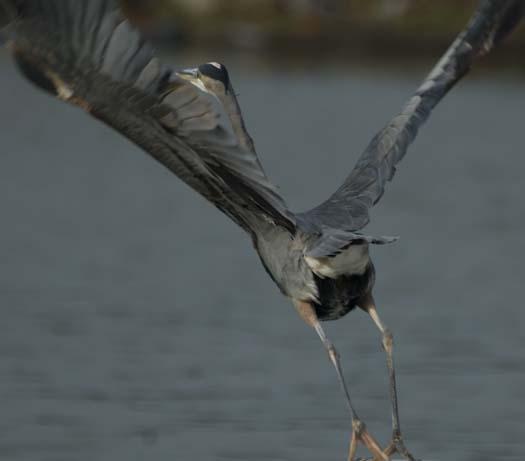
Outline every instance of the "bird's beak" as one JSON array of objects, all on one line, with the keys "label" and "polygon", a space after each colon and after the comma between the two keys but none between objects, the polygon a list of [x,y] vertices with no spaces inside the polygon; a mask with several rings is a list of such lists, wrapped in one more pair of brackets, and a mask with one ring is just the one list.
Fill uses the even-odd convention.
[{"label": "bird's beak", "polygon": [[195,69],[184,69],[177,72],[181,77],[188,79],[188,77],[191,78],[198,78],[199,74],[199,72],[197,68],[193,68]]},{"label": "bird's beak", "polygon": [[204,84],[200,78],[200,71],[196,68],[194,69],[185,69],[177,72],[177,75],[184,80],[188,81],[191,84],[195,86],[204,92],[208,92]]}]

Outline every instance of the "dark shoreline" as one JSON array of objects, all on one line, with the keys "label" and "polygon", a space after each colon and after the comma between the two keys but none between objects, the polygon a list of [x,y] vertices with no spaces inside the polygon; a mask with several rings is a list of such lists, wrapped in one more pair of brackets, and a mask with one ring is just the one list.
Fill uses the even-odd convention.
[{"label": "dark shoreline", "polygon": [[[312,12],[299,14],[282,7],[278,8],[269,1],[253,2],[248,9],[245,3],[232,0],[226,5],[220,2],[211,5],[220,5],[201,10],[184,9],[175,2],[154,12],[146,5],[140,12],[127,9],[130,16],[153,36],[166,44],[176,42],[178,47],[221,53],[227,51],[243,51],[254,52],[271,59],[285,58],[301,61],[312,59],[324,61],[345,59],[392,62],[424,60],[442,53],[466,24],[477,2],[473,0],[432,2],[420,0],[410,3],[402,12],[386,14],[382,9],[381,2],[370,0],[363,1],[355,0],[347,3],[339,2],[340,6],[330,13]],[[505,45],[488,60],[488,65],[495,63],[524,69],[525,27],[521,27]]]}]

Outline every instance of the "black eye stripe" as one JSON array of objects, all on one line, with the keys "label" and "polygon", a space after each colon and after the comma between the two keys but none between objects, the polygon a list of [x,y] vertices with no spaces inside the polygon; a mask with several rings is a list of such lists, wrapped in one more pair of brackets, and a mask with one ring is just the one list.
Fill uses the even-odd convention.
[{"label": "black eye stripe", "polygon": [[219,81],[224,85],[227,90],[230,85],[230,80],[228,72],[225,66],[221,64],[213,63],[208,63],[203,65],[199,66],[199,70],[201,74],[209,78]]}]

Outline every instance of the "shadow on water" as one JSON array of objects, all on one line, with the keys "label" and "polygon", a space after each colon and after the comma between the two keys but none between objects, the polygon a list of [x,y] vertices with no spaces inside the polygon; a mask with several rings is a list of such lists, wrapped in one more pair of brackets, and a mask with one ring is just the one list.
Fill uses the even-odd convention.
[{"label": "shadow on water", "polygon": [[[350,425],[335,377],[319,344],[264,273],[246,238],[224,217],[133,146],[77,110],[50,99],[20,80],[4,54],[0,56],[2,143],[0,178],[1,241],[0,296],[2,319],[0,326],[0,458],[12,460],[104,460],[135,459],[297,460],[344,459]],[[524,239],[522,124],[525,87],[520,79],[479,75],[460,86],[436,112],[411,151],[375,214],[371,231],[403,237],[397,245],[373,249],[378,272],[376,295],[385,319],[395,333],[402,416],[408,445],[418,456],[438,460],[522,460],[524,450],[525,355],[522,300]],[[296,210],[318,203],[338,186],[373,133],[400,107],[426,69],[412,72],[329,67],[287,70],[281,66],[255,68],[233,59],[232,75],[264,165]],[[387,378],[378,335],[366,317],[357,312],[328,327],[341,352],[357,408],[380,439],[386,442],[389,432]]]}]

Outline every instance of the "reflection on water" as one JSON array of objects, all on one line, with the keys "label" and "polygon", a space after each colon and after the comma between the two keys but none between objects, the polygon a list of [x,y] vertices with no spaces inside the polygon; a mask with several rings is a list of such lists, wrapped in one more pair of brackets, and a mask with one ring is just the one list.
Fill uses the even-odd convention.
[{"label": "reflection on water", "polygon": [[[2,319],[0,326],[0,458],[8,460],[162,460],[166,459],[269,460],[343,460],[350,426],[336,380],[315,335],[305,327],[262,270],[246,238],[223,216],[130,144],[75,109],[53,101],[17,78],[3,54],[0,63],[2,142],[0,177],[1,243],[0,288]],[[379,277],[375,294],[395,335],[402,415],[408,446],[419,456],[439,460],[522,460],[524,450],[525,349],[522,298],[525,216],[522,199],[525,162],[522,147],[524,85],[518,80],[480,77],[461,86],[437,111],[412,150],[374,215],[372,231],[402,237],[399,244],[373,249]],[[383,70],[343,69],[288,71],[278,68],[255,71],[234,60],[232,74],[265,167],[296,210],[317,203],[337,186],[375,130],[395,112],[416,84],[420,69],[401,74]],[[377,437],[386,442],[389,432],[387,377],[377,332],[365,316],[357,312],[327,327],[341,351],[357,407]]]}]

